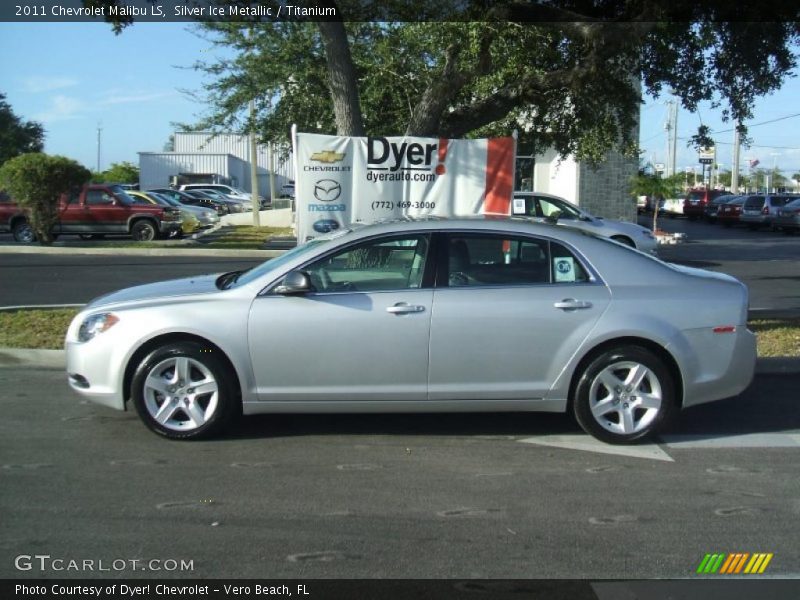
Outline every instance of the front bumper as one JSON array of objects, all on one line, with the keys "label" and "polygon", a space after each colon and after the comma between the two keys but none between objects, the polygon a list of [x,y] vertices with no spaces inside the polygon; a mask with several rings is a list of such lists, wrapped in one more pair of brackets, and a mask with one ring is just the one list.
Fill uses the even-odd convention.
[{"label": "front bumper", "polygon": [[82,343],[71,341],[66,342],[67,367],[68,381],[71,388],[80,395],[93,402],[120,410],[126,410],[119,375],[122,362],[113,348],[101,338],[107,334],[102,334],[95,339]]}]

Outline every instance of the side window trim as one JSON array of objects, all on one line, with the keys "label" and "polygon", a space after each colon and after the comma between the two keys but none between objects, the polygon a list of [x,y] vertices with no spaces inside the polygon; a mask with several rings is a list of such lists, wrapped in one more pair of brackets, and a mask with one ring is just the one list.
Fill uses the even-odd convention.
[{"label": "side window trim", "polygon": [[[326,259],[334,255],[347,252],[361,245],[377,240],[388,242],[395,240],[417,237],[427,238],[428,247],[426,255],[422,281],[419,287],[402,288],[401,290],[394,289],[361,291],[315,291],[311,295],[317,296],[326,295],[355,294],[394,293],[401,291],[414,292],[433,288],[433,281],[434,274],[432,262],[435,232],[428,230],[416,230],[398,234],[379,234],[359,239],[316,256],[296,267],[292,271],[305,271],[309,265]],[[285,275],[285,273],[261,289],[258,296],[274,296],[273,291],[280,283]]]},{"label": "side window trim", "polygon": [[[455,229],[439,231],[435,235],[441,239],[437,244],[436,269],[434,289],[465,289],[480,290],[502,288],[541,287],[545,286],[565,288],[568,286],[605,285],[605,283],[589,260],[573,246],[567,242],[551,238],[547,236],[539,236],[524,232],[500,232],[492,230],[462,230]],[[548,263],[550,282],[544,283],[496,284],[477,286],[449,287],[448,282],[449,271],[448,258],[448,242],[451,235],[478,235],[511,236],[530,239],[536,242],[546,242],[548,249]],[[554,282],[551,247],[552,243],[557,243],[571,253],[588,275],[588,281],[576,282]]]}]

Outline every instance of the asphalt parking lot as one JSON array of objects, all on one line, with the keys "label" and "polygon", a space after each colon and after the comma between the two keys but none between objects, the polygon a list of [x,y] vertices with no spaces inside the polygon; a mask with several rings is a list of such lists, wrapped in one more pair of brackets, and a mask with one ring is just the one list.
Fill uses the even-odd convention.
[{"label": "asphalt parking lot", "polygon": [[[245,418],[224,440],[188,443],[168,442],[147,431],[135,415],[86,403],[67,389],[63,371],[0,367],[0,512],[0,577],[79,577],[492,578],[692,578],[702,557],[708,552],[772,552],[774,557],[763,577],[800,577],[800,544],[795,525],[800,515],[800,480],[797,469],[800,447],[799,374],[763,375],[741,397],[691,409],[656,443],[624,449],[593,442],[568,416],[556,414],[267,416]],[[192,571],[142,571],[132,567],[109,573],[17,571],[13,560],[21,554],[104,561],[192,560]]]}]

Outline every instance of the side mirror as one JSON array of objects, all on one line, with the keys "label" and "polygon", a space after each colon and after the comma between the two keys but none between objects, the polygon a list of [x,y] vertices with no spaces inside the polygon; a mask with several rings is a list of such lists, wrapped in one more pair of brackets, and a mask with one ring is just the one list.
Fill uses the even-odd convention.
[{"label": "side mirror", "polygon": [[274,293],[282,295],[290,295],[303,294],[315,291],[315,289],[311,282],[309,275],[303,271],[290,271],[284,278],[283,282],[274,289]]}]

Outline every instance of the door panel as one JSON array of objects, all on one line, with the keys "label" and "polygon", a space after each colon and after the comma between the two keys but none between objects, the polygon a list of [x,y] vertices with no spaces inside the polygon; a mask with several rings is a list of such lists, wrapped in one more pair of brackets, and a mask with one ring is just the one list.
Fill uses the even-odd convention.
[{"label": "door panel", "polygon": [[451,233],[442,246],[448,257],[439,264],[445,272],[436,277],[443,285],[435,290],[430,342],[429,395],[430,400],[463,399],[521,399],[545,397],[568,360],[580,346],[608,305],[610,298],[608,290],[568,248],[554,241],[530,236],[471,233]]},{"label": "door panel", "polygon": [[363,293],[310,294],[305,296],[262,296],[253,301],[249,325],[249,343],[260,399],[264,401],[302,400],[311,401],[424,400],[427,392],[428,344],[433,292],[429,290],[410,289],[398,291]]},{"label": "door panel", "polygon": [[[567,360],[577,350],[607,306],[610,298],[606,286],[590,284],[556,285],[484,288],[460,288],[440,289],[435,292],[430,341],[429,396],[431,400],[458,399],[516,399],[545,397]],[[556,304],[571,299],[592,304],[587,308],[556,308]]]}]

